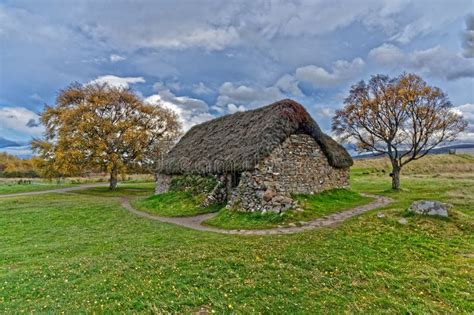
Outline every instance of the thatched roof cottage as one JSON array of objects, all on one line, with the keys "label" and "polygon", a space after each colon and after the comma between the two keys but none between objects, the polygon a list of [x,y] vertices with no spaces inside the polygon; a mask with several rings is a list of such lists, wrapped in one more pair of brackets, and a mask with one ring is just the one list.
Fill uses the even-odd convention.
[{"label": "thatched roof cottage", "polygon": [[354,163],[347,151],[333,139],[322,132],[317,124],[308,113],[303,106],[292,100],[286,99],[264,107],[221,117],[192,127],[160,163],[156,193],[165,192],[171,176],[180,174],[213,175],[218,177],[219,183],[208,197],[206,203],[227,201],[229,206],[245,211],[281,211],[294,207],[295,203],[291,199],[291,194],[320,192],[324,190],[348,186],[349,167]]}]

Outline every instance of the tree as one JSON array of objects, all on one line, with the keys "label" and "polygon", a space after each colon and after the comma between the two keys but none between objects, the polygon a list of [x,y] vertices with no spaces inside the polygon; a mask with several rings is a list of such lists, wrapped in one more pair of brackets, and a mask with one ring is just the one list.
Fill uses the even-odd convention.
[{"label": "tree", "polygon": [[49,174],[59,174],[78,175],[89,169],[100,169],[110,174],[110,189],[116,189],[118,173],[124,173],[128,169],[152,163],[152,159],[156,155],[155,151],[160,149],[160,144],[174,141],[179,135],[181,126],[175,113],[162,107],[144,103],[134,92],[128,89],[112,87],[105,84],[96,84],[82,85],[74,83],[59,93],[55,106],[46,106],[40,117],[41,122],[45,125],[45,139],[33,139],[32,148],[42,156],[43,164]]},{"label": "tree", "polygon": [[373,152],[388,156],[392,165],[392,188],[396,190],[400,189],[400,173],[403,166],[426,155],[430,150],[439,145],[454,140],[458,134],[466,128],[467,123],[461,116],[452,110],[452,105],[447,96],[439,88],[430,86],[420,77],[414,74],[403,74],[394,78],[383,75],[372,76],[368,83],[361,81],[351,87],[349,95],[345,100],[343,109],[336,111],[332,127],[335,132],[344,139],[355,141],[358,152]]}]

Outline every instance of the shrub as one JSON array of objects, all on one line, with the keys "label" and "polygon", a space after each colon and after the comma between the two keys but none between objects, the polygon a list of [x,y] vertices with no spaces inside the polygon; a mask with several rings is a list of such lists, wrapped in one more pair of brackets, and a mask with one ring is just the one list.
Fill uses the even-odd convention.
[{"label": "shrub", "polygon": [[217,183],[217,179],[212,176],[185,175],[178,176],[174,176],[170,183],[170,191],[185,191],[190,192],[193,194],[210,193]]}]

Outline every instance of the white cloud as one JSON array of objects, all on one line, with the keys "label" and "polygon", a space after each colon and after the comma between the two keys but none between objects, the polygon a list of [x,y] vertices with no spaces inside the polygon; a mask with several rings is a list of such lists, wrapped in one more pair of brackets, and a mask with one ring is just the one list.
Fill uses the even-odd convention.
[{"label": "white cloud", "polygon": [[277,36],[289,37],[318,36],[326,34],[345,27],[355,22],[359,22],[369,27],[379,27],[383,30],[390,31],[399,25],[394,19],[410,2],[406,0],[368,0],[363,3],[359,1],[344,1],[334,0],[330,2],[314,0],[303,0],[299,1],[255,1],[235,10],[242,15],[246,30],[252,29],[259,33],[265,38],[273,38]]},{"label": "white cloud", "polygon": [[409,4],[410,14],[411,16],[409,20],[403,21],[403,17],[405,17],[409,14],[403,15],[398,17],[398,24],[394,34],[390,38],[390,40],[403,45],[410,43],[416,38],[422,37],[429,34],[445,32],[449,25],[456,21],[460,17],[466,13],[466,8],[473,5],[467,0],[453,0],[449,2],[449,4],[442,1],[438,2],[433,1],[429,2],[423,1],[413,1]]},{"label": "white cloud", "polygon": [[111,54],[109,58],[112,63],[118,62],[126,60],[126,57],[119,55],[115,54]]},{"label": "white cloud", "polygon": [[175,81],[166,82],[158,81],[160,82],[156,82],[153,86],[153,90],[156,92],[167,90],[179,91],[181,88],[181,86],[179,82]]},{"label": "white cloud", "polygon": [[241,112],[246,110],[245,106],[242,105],[238,106],[234,105],[236,104],[229,104],[227,105],[229,113],[232,114],[240,111]]},{"label": "white cloud", "polygon": [[30,95],[30,99],[37,102],[44,102],[44,100],[38,93],[34,93]]},{"label": "white cloud", "polygon": [[40,136],[44,129],[39,123],[39,116],[35,113],[25,108],[21,107],[0,107],[0,135],[7,137],[13,140],[29,140],[30,137],[35,137]]},{"label": "white cloud", "polygon": [[233,27],[229,27],[227,28],[211,28],[192,30],[190,32],[162,38],[152,38],[141,41],[142,46],[147,47],[178,49],[185,49],[191,47],[197,47],[204,48],[208,50],[221,50],[230,45],[236,43],[239,37],[237,30]]},{"label": "white cloud", "polygon": [[272,103],[285,97],[284,96],[278,87],[261,87],[259,86],[251,87],[243,85],[237,86],[230,82],[224,82],[219,89],[220,94],[217,99],[216,105],[220,107],[227,107],[228,104],[233,104],[237,106],[242,105],[252,108]]},{"label": "white cloud", "polygon": [[436,46],[425,50],[416,50],[409,53],[405,53],[399,48],[390,44],[385,44],[373,49],[369,53],[369,58],[374,61],[380,66],[402,68],[404,67],[410,70],[416,71],[426,75],[441,78],[448,80],[453,80],[461,78],[474,77],[474,60],[470,59],[464,58],[458,54],[453,53],[445,49],[440,46]]},{"label": "white cloud", "polygon": [[453,111],[457,112],[455,113],[462,115],[474,128],[474,104],[472,103],[466,103],[466,104],[453,107]]},{"label": "white cloud", "polygon": [[419,20],[415,22],[408,24],[399,32],[391,37],[390,39],[397,42],[401,44],[406,44],[408,43],[417,36],[421,35],[428,32],[430,30],[431,24],[431,23],[426,20]]},{"label": "white cloud", "polygon": [[403,51],[399,48],[391,44],[384,43],[384,44],[371,50],[368,55],[372,60],[381,65],[388,65],[397,64],[402,61],[405,57]]},{"label": "white cloud", "polygon": [[141,83],[145,83],[145,81],[143,77],[120,77],[112,75],[103,75],[105,76],[100,76],[97,78],[89,82],[89,84],[93,84],[97,83],[102,84],[107,84],[112,87],[123,88],[129,88],[129,85],[132,84]]},{"label": "white cloud", "polygon": [[467,120],[468,124],[467,129],[457,137],[457,140],[463,142],[474,142],[474,104],[472,103],[467,103],[465,104],[453,107],[452,110],[455,114],[462,115],[465,120]]},{"label": "white cloud", "polygon": [[287,93],[289,93],[295,96],[303,96],[303,94],[298,85],[298,81],[292,75],[286,74],[285,74],[276,82],[275,86],[279,88],[282,92]]},{"label": "white cloud", "polygon": [[204,95],[212,93],[213,91],[212,89],[206,86],[203,82],[199,82],[199,83],[194,85],[193,88],[193,92],[197,94],[198,95]]},{"label": "white cloud", "polygon": [[167,108],[173,110],[177,115],[183,126],[184,131],[189,130],[194,125],[199,124],[208,120],[215,118],[209,111],[208,105],[204,101],[184,96],[176,96],[169,90],[163,90],[158,93],[145,98],[145,102]]},{"label": "white cloud", "polygon": [[351,61],[343,60],[338,60],[333,63],[331,69],[328,71],[321,67],[313,65],[304,66],[296,69],[295,74],[295,78],[300,81],[310,83],[316,87],[332,87],[338,85],[343,82],[353,78],[361,73],[365,63],[361,58],[357,57]]}]

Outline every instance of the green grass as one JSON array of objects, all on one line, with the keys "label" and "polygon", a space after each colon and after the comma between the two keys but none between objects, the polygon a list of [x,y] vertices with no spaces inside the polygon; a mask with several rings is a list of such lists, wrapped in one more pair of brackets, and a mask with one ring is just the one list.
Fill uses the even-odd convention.
[{"label": "green grass", "polygon": [[132,202],[133,206],[140,210],[155,214],[162,216],[178,217],[181,216],[190,216],[204,213],[215,212],[219,210],[222,206],[222,205],[217,204],[206,207],[202,207],[201,205],[205,197],[205,194],[194,194],[189,191],[174,191],[152,196],[145,199],[136,200]]},{"label": "green grass", "polygon": [[58,184],[42,183],[34,182],[31,184],[14,184],[16,183],[8,184],[0,184],[0,195],[5,194],[10,194],[28,192],[47,190],[57,189],[74,186],[73,184]]},{"label": "green grass", "polygon": [[124,183],[118,183],[116,190],[110,190],[106,183],[105,186],[89,188],[88,189],[80,190],[73,192],[78,194],[91,195],[105,197],[112,197],[135,196],[148,196],[154,192],[155,187],[155,183],[151,182],[128,182]]},{"label": "green grass", "polygon": [[[219,313],[276,313],[281,314],[310,313],[447,313],[452,314],[473,313],[474,279],[474,177],[453,175],[436,177],[402,176],[403,191],[395,193],[388,192],[390,177],[359,175],[352,178],[353,190],[390,195],[396,201],[383,209],[371,211],[350,219],[334,228],[325,228],[292,235],[268,236],[240,236],[201,232],[137,217],[123,210],[116,199],[98,194],[56,194],[0,199],[0,313],[40,312],[45,313],[192,313],[202,308]],[[454,204],[448,219],[414,216],[407,218],[409,224],[401,225],[398,220],[411,202],[416,199],[435,199]],[[385,214],[385,218],[376,218],[379,211]]]},{"label": "green grass", "polygon": [[217,216],[207,220],[204,224],[229,229],[262,229],[273,228],[278,226],[299,225],[301,221],[307,221],[333,213],[338,212],[363,204],[369,203],[372,199],[367,197],[362,196],[358,193],[344,189],[334,189],[336,190],[326,191],[318,194],[296,195],[292,197],[299,202],[302,211],[288,211],[280,214],[255,212],[247,213],[222,208]]}]

